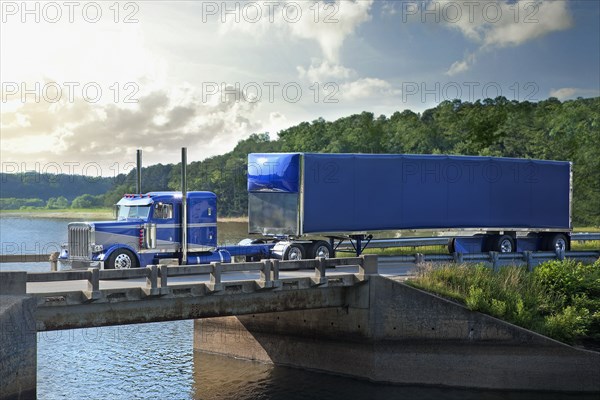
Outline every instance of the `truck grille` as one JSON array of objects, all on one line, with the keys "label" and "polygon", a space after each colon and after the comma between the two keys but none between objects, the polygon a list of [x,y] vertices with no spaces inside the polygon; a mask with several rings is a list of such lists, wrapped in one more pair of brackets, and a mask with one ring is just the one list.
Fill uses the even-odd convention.
[{"label": "truck grille", "polygon": [[91,257],[90,250],[90,244],[92,240],[91,235],[92,231],[90,225],[78,223],[68,225],[68,234],[69,252],[70,258],[88,259]]}]

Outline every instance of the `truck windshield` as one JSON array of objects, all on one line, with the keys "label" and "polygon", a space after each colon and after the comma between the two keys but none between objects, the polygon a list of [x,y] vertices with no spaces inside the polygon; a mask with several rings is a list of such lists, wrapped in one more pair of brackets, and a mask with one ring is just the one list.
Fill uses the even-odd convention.
[{"label": "truck windshield", "polygon": [[150,205],[134,206],[120,205],[118,207],[117,220],[136,219],[147,219],[149,214],[150,209]]}]

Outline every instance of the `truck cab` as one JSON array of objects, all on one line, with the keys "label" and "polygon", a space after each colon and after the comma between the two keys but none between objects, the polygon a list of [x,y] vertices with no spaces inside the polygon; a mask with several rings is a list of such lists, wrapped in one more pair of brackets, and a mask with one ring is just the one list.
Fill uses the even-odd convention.
[{"label": "truck cab", "polygon": [[[229,262],[231,258],[227,251],[217,249],[217,199],[215,194],[211,192],[192,191],[187,193],[187,223],[182,225],[182,192],[152,192],[145,194],[127,194],[116,205],[115,220],[98,222],[75,222],[68,225],[68,242],[63,247],[59,260],[75,268],[90,267],[113,269],[132,268],[161,263],[175,264],[202,263],[214,261]],[[187,230],[187,258],[183,260],[181,237],[183,228]]]}]

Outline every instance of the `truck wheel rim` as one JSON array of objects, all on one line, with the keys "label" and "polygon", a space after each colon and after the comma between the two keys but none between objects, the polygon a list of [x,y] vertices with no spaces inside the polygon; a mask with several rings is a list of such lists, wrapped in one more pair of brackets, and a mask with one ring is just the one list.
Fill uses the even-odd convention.
[{"label": "truck wheel rim", "polygon": [[292,260],[300,260],[302,257],[301,251],[297,248],[291,248],[289,252],[289,259]]},{"label": "truck wheel rim", "polygon": [[507,239],[502,241],[500,247],[500,251],[504,253],[512,252],[512,243],[510,242],[511,241]]},{"label": "truck wheel rim", "polygon": [[566,243],[563,238],[559,239],[558,239],[555,244],[555,250],[558,251],[564,251],[566,248]]},{"label": "truck wheel rim", "polygon": [[131,268],[131,261],[130,257],[125,254],[119,254],[115,259],[115,269],[127,269]]},{"label": "truck wheel rim", "polygon": [[315,253],[316,257],[320,257],[329,258],[330,256],[329,249],[325,246],[320,246],[316,249]]}]

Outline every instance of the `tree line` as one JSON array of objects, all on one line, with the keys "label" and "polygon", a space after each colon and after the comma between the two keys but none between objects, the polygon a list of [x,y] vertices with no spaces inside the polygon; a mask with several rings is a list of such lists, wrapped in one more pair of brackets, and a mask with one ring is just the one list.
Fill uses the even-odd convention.
[{"label": "tree line", "polygon": [[[383,153],[477,155],[573,161],[574,168],[574,222],[580,225],[600,226],[600,97],[565,101],[552,98],[538,102],[519,102],[500,97],[472,102],[446,101],[419,114],[406,109],[387,116],[364,112],[332,121],[320,118],[310,122],[304,122],[279,132],[277,140],[271,140],[268,133],[256,133],[238,143],[232,151],[188,165],[188,190],[207,190],[215,192],[219,197],[220,216],[238,216],[247,214],[246,170],[247,154],[253,152]],[[180,165],[165,165],[159,164],[143,168],[143,191],[162,190],[180,190]],[[127,175],[121,175],[109,181],[98,180],[103,183],[95,188],[104,187],[103,204],[112,205],[124,194],[135,191],[135,170]],[[101,194],[97,192],[83,191],[77,194]],[[12,195],[9,197],[34,197]]]},{"label": "tree line", "polygon": [[83,194],[70,201],[65,196],[51,197],[46,200],[38,198],[0,198],[0,210],[12,210],[45,209],[64,209],[71,208],[80,209],[101,208],[105,207],[105,197],[103,194],[97,195]]},{"label": "tree line", "polygon": [[[0,204],[3,210],[6,206],[15,206],[15,201],[5,201],[10,198],[17,199],[36,199],[41,200],[45,203],[52,197],[57,198],[62,196],[70,201],[83,194],[98,195],[102,195],[112,188],[117,178],[93,177],[80,175],[58,174],[41,173],[36,171],[26,171],[19,173],[0,173],[0,198],[4,200]],[[32,206],[34,204],[22,204]],[[124,179],[123,175],[119,179]]]}]

